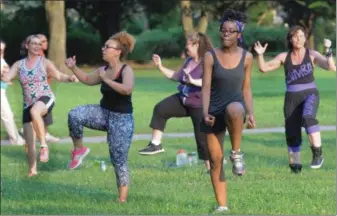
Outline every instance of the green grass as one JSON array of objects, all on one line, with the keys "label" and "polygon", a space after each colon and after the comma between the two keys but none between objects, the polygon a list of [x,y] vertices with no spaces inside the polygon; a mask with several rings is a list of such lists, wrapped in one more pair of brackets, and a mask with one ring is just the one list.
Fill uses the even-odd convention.
[{"label": "green grass", "polygon": [[[135,215],[164,214],[168,215],[207,214],[215,207],[216,203],[209,178],[202,164],[192,167],[174,168],[167,166],[175,160],[176,151],[180,148],[184,148],[188,151],[195,151],[194,139],[182,138],[180,139],[165,139],[165,145],[166,153],[153,156],[141,156],[137,154],[138,150],[146,145],[146,141],[139,141],[133,142],[129,156],[129,165],[131,173],[131,184],[128,203],[121,205],[115,202],[116,198],[116,187],[115,177],[110,164],[107,172],[101,172],[96,161],[101,160],[109,161],[107,144],[87,144],[92,150],[80,169],[73,171],[65,170],[69,159],[69,153],[70,145],[51,145],[51,158],[47,164],[38,164],[39,176],[32,178],[26,177],[28,168],[22,147],[1,146],[1,177],[2,181],[1,214],[62,214],[93,215],[104,214]],[[302,161],[304,166],[301,174],[297,175],[291,174],[288,167],[286,148],[283,134],[245,135],[242,143],[247,169],[246,175],[242,177],[235,177],[231,172],[231,165],[227,164],[225,168],[228,184],[228,202],[231,214],[250,215],[270,214],[275,215],[336,215],[336,156],[336,135],[332,132],[322,132],[325,162],[322,168],[318,170],[313,170],[309,168],[311,153],[305,140],[303,147]],[[229,141],[227,136],[225,143],[226,155],[228,158]]]},{"label": "green grass", "polygon": [[[283,127],[283,101],[285,88],[284,79],[284,73],[281,69],[267,74],[260,73],[256,68],[257,64],[254,64],[252,79],[252,84],[255,114],[258,128],[267,127]],[[161,100],[177,91],[176,87],[178,83],[167,80],[157,69],[135,69],[136,80],[133,95],[133,99],[135,122],[135,133],[148,133],[152,130],[148,126],[152,116],[153,107]],[[101,97],[99,86],[89,87],[80,83],[70,84],[58,83],[54,82],[52,86],[53,90],[56,95],[56,105],[53,111],[54,119],[54,123],[50,128],[51,133],[62,137],[68,136],[67,119],[67,115],[70,110],[78,105],[99,103]],[[318,115],[321,125],[336,125],[336,77],[335,73],[315,69],[315,75],[320,92],[321,100]],[[7,93],[18,127],[21,127],[22,105],[22,91],[18,82],[14,82],[14,85],[9,87]],[[188,132],[193,131],[190,118],[182,118],[180,119],[169,119],[165,132]],[[164,61],[164,65],[168,65],[172,68],[177,68],[182,61],[176,59]],[[85,136],[102,135],[103,133],[98,131],[86,130]],[[1,137],[5,135],[5,130],[2,126],[1,131]]]}]

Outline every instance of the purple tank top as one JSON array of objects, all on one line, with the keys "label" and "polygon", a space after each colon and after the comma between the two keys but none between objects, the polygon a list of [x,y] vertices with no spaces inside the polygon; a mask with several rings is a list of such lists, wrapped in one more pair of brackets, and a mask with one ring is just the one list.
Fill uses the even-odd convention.
[{"label": "purple tank top", "polygon": [[202,66],[199,61],[199,63],[195,63],[192,58],[188,58],[185,62],[185,63],[180,72],[179,73],[179,80],[180,84],[177,88],[179,91],[179,95],[181,100],[184,105],[191,107],[197,108],[202,106],[201,95],[201,87],[186,83],[186,76],[185,72],[189,73],[193,79],[201,79],[202,77]]}]

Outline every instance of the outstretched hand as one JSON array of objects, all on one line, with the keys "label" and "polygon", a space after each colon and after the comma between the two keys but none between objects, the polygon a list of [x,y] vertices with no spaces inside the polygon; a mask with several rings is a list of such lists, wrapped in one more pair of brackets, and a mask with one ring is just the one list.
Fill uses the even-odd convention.
[{"label": "outstretched hand", "polygon": [[65,63],[68,68],[71,69],[75,67],[76,65],[76,56],[73,56],[71,57],[67,59],[66,59]]},{"label": "outstretched hand", "polygon": [[162,65],[161,58],[159,55],[155,54],[153,54],[152,57],[152,59],[156,67],[157,66],[158,67]]},{"label": "outstretched hand", "polygon": [[79,82],[78,78],[74,75],[73,75],[69,77],[69,81],[72,82]]},{"label": "outstretched hand", "polygon": [[261,45],[259,41],[257,41],[254,45],[254,49],[258,55],[261,55],[265,53],[263,52],[265,52],[268,45],[268,43],[267,43],[263,46]]}]

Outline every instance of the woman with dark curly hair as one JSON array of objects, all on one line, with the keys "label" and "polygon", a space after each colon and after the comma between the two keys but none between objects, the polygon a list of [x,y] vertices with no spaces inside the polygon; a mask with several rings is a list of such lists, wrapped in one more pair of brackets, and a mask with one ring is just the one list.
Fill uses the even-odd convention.
[{"label": "woman with dark curly hair", "polygon": [[223,15],[220,26],[221,44],[221,48],[216,48],[206,53],[204,59],[204,69],[202,91],[202,97],[204,120],[201,124],[202,131],[206,132],[206,139],[210,156],[211,174],[211,179],[218,204],[216,211],[227,211],[227,201],[226,182],[223,167],[223,144],[226,128],[228,128],[231,142],[231,149],[230,158],[233,164],[232,170],[235,175],[242,175],[246,172],[243,159],[243,154],[240,149],[242,133],[246,117],[248,118],[248,128],[255,128],[255,123],[253,111],[253,103],[251,87],[251,73],[253,62],[253,55],[239,46],[243,43],[242,33],[244,28],[245,16],[243,13],[232,10],[226,10]]},{"label": "woman with dark curly hair", "polygon": [[76,76],[82,83],[90,86],[95,85],[101,85],[101,92],[103,96],[99,104],[90,104],[78,106],[70,111],[68,115],[68,124],[70,135],[73,141],[74,148],[72,152],[72,158],[68,169],[76,169],[82,162],[82,161],[91,150],[83,145],[83,127],[107,132],[107,140],[109,147],[110,159],[115,172],[120,202],[126,202],[128,194],[130,180],[128,164],[128,154],[132,139],[134,128],[134,124],[132,100],[132,93],[134,86],[134,74],[132,68],[124,63],[123,61],[127,54],[133,50],[135,43],[134,37],[126,32],[119,32],[112,36],[107,40],[102,48],[103,59],[107,64],[93,72],[88,74],[79,69],[76,65],[76,60],[75,56],[66,60],[66,65],[73,71]]}]

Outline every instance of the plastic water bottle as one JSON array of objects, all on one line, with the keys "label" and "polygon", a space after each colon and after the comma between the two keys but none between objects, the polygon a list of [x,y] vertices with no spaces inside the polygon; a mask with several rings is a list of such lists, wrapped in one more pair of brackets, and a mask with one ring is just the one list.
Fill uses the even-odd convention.
[{"label": "plastic water bottle", "polygon": [[105,161],[101,161],[100,165],[101,171],[105,172],[107,168]]},{"label": "plastic water bottle", "polygon": [[179,167],[184,165],[188,163],[188,157],[185,151],[186,150],[180,149],[179,150],[177,153],[176,158],[176,165]]},{"label": "plastic water bottle", "polygon": [[193,164],[197,164],[198,162],[197,153],[195,152],[190,153],[192,154],[192,162]]},{"label": "plastic water bottle", "polygon": [[188,153],[188,162],[189,166],[192,166],[193,164],[193,154],[192,153]]}]

